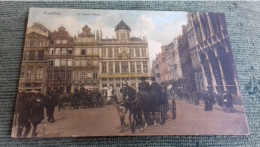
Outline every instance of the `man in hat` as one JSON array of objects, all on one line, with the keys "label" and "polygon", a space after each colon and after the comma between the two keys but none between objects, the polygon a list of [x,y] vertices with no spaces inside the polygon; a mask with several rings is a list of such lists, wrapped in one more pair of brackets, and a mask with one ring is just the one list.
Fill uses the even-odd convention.
[{"label": "man in hat", "polygon": [[150,87],[149,83],[145,81],[147,79],[144,77],[141,78],[141,83],[139,83],[138,90],[141,92],[145,92],[149,93],[150,91]]}]

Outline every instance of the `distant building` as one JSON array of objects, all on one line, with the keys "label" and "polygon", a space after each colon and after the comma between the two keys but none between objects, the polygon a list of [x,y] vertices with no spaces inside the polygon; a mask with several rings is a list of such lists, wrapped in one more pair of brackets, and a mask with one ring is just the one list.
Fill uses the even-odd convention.
[{"label": "distant building", "polygon": [[99,51],[98,42],[99,38],[97,34],[97,39],[95,35],[95,34],[92,33],[90,28],[86,24],[82,29],[82,34],[81,32],[76,40],[75,39],[74,46],[74,67],[73,71],[74,87],[79,89],[80,85],[86,86],[84,85],[93,86],[98,86],[99,88]]},{"label": "distant building", "polygon": [[20,78],[19,83],[19,91],[38,91],[45,95],[46,92],[46,85],[45,87],[46,79],[46,53],[49,43],[49,39],[51,35],[51,32],[45,27],[42,24],[38,23],[34,23],[32,26],[27,28],[25,41],[24,48],[23,57],[22,61]]},{"label": "distant building", "polygon": [[191,58],[190,51],[187,34],[187,28],[186,26],[182,26],[182,35],[181,35],[177,38],[178,42],[178,47],[180,63],[181,71],[182,75],[181,80],[181,88],[182,88],[184,93],[188,93],[192,92],[192,85],[193,73],[192,62]]},{"label": "distant building", "polygon": [[150,71],[149,62],[148,44],[145,38],[131,37],[131,30],[129,26],[122,20],[115,27],[116,38],[103,39],[99,40],[99,46],[100,50],[99,55],[99,67],[100,76],[99,74],[100,82],[100,88],[108,87],[106,86],[111,85],[117,88],[121,87],[122,82],[127,81],[130,86],[137,89],[141,77],[149,77],[151,76],[149,72]]},{"label": "distant building", "polygon": [[60,27],[59,27],[57,31],[54,31],[51,37],[50,42],[48,49],[47,60],[47,71],[48,77],[46,82],[47,90],[47,91],[54,90],[58,90],[63,93],[68,93],[72,92],[72,94],[74,89],[73,84],[72,76],[73,64],[73,58],[74,50],[73,48],[74,44],[73,39],[69,34],[66,29],[62,26]]},{"label": "distant building", "polygon": [[239,91],[237,77],[235,71],[235,67],[228,34],[224,14],[208,13],[188,13],[188,39],[191,52],[192,61],[196,84],[197,91],[205,91],[212,90],[217,93],[225,91],[228,91],[234,95],[238,95]]}]

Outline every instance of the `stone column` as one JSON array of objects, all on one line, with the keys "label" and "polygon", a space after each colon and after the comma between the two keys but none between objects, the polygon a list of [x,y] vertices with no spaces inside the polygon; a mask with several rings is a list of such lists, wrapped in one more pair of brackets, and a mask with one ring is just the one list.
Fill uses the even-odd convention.
[{"label": "stone column", "polygon": [[212,82],[213,92],[217,93],[215,92],[217,92],[216,89],[216,82],[214,73],[212,67],[211,63],[208,57],[208,55],[209,54],[205,53],[207,61],[208,61],[211,75],[212,79]]},{"label": "stone column", "polygon": [[128,61],[128,73],[131,73],[131,69],[130,66],[131,68],[131,63],[132,62]]},{"label": "stone column", "polygon": [[121,75],[121,62],[119,62],[119,72]]},{"label": "stone column", "polygon": [[226,91],[227,90],[226,87],[226,83],[223,71],[222,65],[218,56],[216,49],[215,48],[214,53],[217,59],[220,70],[222,83],[223,87],[223,90]]},{"label": "stone column", "polygon": [[203,81],[204,87],[207,92],[208,89],[208,82],[206,77],[205,70],[200,58],[199,52],[197,51],[199,61],[201,68]]}]

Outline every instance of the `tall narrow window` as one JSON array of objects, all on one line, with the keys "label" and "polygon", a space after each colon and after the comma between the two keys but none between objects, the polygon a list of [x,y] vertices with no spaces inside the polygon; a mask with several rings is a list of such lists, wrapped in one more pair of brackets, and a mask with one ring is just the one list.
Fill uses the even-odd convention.
[{"label": "tall narrow window", "polygon": [[113,73],[113,62],[109,62],[109,73]]},{"label": "tall narrow window", "polygon": [[141,73],[141,62],[136,62],[137,68],[137,73]]},{"label": "tall narrow window", "polygon": [[86,79],[86,75],[85,71],[81,71],[81,78],[82,80]]},{"label": "tall narrow window", "polygon": [[119,49],[118,48],[114,48],[114,57],[118,57],[119,51]]},{"label": "tall narrow window", "polygon": [[130,65],[131,73],[135,73],[135,62],[131,62]]},{"label": "tall narrow window", "polygon": [[31,61],[35,60],[35,51],[29,51],[29,61]]},{"label": "tall narrow window", "polygon": [[34,71],[34,67],[32,66],[28,66],[27,74],[27,78],[33,78],[33,74],[34,76],[33,72],[34,73],[33,69]]},{"label": "tall narrow window", "polygon": [[68,59],[68,66],[72,66],[72,59]]},{"label": "tall narrow window", "polygon": [[93,78],[96,79],[97,79],[97,72],[94,72],[93,74]]},{"label": "tall narrow window", "polygon": [[36,79],[41,80],[43,76],[43,67],[42,66],[38,66],[37,68],[36,75]]},{"label": "tall narrow window", "polygon": [[105,62],[103,62],[102,65],[102,73],[107,73],[107,67]]},{"label": "tall narrow window", "polygon": [[130,57],[134,57],[134,48],[129,48],[130,53]]},{"label": "tall narrow window", "polygon": [[108,48],[108,56],[110,59],[113,55],[112,48]]},{"label": "tall narrow window", "polygon": [[38,51],[38,60],[42,61],[43,59],[44,61],[44,51]]},{"label": "tall narrow window", "polygon": [[146,48],[142,48],[141,51],[142,49],[142,57],[146,57]]},{"label": "tall narrow window", "polygon": [[102,48],[102,53],[101,51],[102,55],[100,56],[105,57],[106,57],[106,48]]},{"label": "tall narrow window", "polygon": [[56,55],[60,55],[60,48],[56,48]]},{"label": "tall narrow window", "polygon": [[55,66],[58,67],[60,66],[60,59],[55,59]]},{"label": "tall narrow window", "polygon": [[146,61],[143,61],[143,72],[146,73],[148,72],[148,66]]},{"label": "tall narrow window", "polygon": [[128,62],[123,61],[122,63],[121,61],[121,72],[123,73],[127,73],[128,71]]},{"label": "tall narrow window", "polygon": [[61,59],[61,66],[65,67],[66,65],[66,59]]},{"label": "tall narrow window", "polygon": [[135,48],[136,57],[140,57],[140,52],[139,48]]},{"label": "tall narrow window", "polygon": [[61,54],[64,55],[68,54],[67,53],[67,48],[62,48]]},{"label": "tall narrow window", "polygon": [[119,62],[115,62],[115,73],[119,73],[120,71],[119,66]]}]

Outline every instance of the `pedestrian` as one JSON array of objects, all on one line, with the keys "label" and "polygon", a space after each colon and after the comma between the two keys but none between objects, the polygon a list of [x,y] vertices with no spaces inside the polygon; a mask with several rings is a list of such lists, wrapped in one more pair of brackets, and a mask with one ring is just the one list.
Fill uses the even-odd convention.
[{"label": "pedestrian", "polygon": [[48,119],[49,122],[53,123],[54,121],[54,111],[57,104],[55,91],[52,90],[47,96],[45,100],[45,105],[47,113]]},{"label": "pedestrian", "polygon": [[224,105],[225,109],[224,110],[229,113],[234,113],[236,111],[234,107],[233,106],[232,96],[229,92],[225,91],[224,97],[223,100],[224,98],[223,102],[224,100]]},{"label": "pedestrian", "polygon": [[[18,119],[18,124],[17,137],[27,137],[30,131],[31,127],[31,122],[30,124],[31,116],[31,107],[30,94],[26,93],[25,95],[25,93],[21,95],[20,94],[17,105]],[[24,134],[23,131],[24,127],[25,129]]]},{"label": "pedestrian", "polygon": [[213,109],[213,101],[212,100],[214,97],[213,93],[210,91],[206,93],[204,98],[205,106],[204,110],[207,111],[212,111]]},{"label": "pedestrian", "polygon": [[32,137],[36,137],[37,136],[37,132],[36,131],[37,127],[41,122],[44,118],[44,110],[43,97],[42,95],[38,93],[38,94],[33,95],[32,107],[31,111],[32,113],[32,117],[31,122],[33,126],[33,128]]}]

